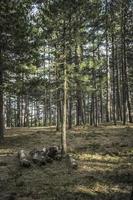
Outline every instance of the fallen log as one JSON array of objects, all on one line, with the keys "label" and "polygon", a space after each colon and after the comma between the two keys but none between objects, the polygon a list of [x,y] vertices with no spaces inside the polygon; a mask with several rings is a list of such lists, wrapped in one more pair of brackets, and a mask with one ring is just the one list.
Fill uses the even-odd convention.
[{"label": "fallen log", "polygon": [[20,165],[20,166],[25,167],[30,167],[31,166],[31,162],[30,162],[26,153],[24,150],[20,150],[18,153],[18,157]]},{"label": "fallen log", "polygon": [[33,162],[39,165],[45,165],[47,161],[46,160],[46,156],[45,156],[43,151],[40,151],[36,149],[33,149],[33,150],[29,152],[30,157]]},{"label": "fallen log", "polygon": [[57,155],[61,155],[61,151],[59,146],[51,146],[47,148],[46,149],[46,155],[51,158],[54,159],[58,158],[57,157]]},{"label": "fallen log", "polygon": [[46,162],[48,163],[52,163],[53,161],[53,159],[46,155]]},{"label": "fallen log", "polygon": [[47,163],[52,163],[54,159],[55,160],[61,160],[62,156],[61,158],[61,152],[60,147],[56,146],[51,146],[46,148],[45,146],[42,150],[33,149],[33,150],[29,152],[30,157],[33,162],[40,165],[45,165]]},{"label": "fallen log", "polygon": [[52,163],[54,159],[55,160],[60,160],[62,159],[61,150],[59,146],[52,146],[48,147],[45,147],[41,150],[39,150],[35,148],[29,152],[28,157],[25,151],[24,150],[20,150],[18,153],[18,158],[21,166],[25,167],[29,167],[31,165],[31,161],[32,162],[40,166],[41,165],[46,165],[46,163]]}]

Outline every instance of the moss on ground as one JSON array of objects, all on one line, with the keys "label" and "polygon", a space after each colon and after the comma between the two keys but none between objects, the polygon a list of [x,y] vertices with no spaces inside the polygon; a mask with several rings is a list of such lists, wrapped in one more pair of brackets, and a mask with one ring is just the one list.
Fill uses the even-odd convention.
[{"label": "moss on ground", "polygon": [[76,127],[67,133],[68,151],[77,159],[79,166],[77,170],[69,170],[65,160],[59,161],[55,161],[52,163],[41,167],[34,165],[28,169],[21,168],[18,164],[16,156],[18,150],[23,149],[28,151],[36,147],[40,148],[51,145],[60,145],[60,133],[55,131],[55,127],[41,128],[16,128],[8,129],[6,134],[5,143],[0,148],[0,193],[4,200],[4,194],[9,194],[14,193],[16,200],[91,200],[129,200],[132,186],[133,184],[133,126],[110,126],[101,126],[97,128],[91,127]]}]

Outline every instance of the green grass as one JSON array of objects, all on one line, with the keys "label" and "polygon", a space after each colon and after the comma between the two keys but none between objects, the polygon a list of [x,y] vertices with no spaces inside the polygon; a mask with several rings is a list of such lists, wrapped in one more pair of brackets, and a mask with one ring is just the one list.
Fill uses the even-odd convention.
[{"label": "green grass", "polygon": [[41,167],[34,165],[28,169],[24,169],[19,166],[16,156],[18,150],[23,149],[28,151],[36,147],[40,149],[45,146],[54,145],[60,145],[60,133],[55,131],[55,127],[41,128],[18,128],[8,129],[6,134],[5,143],[0,148],[0,163],[6,163],[0,165],[0,192],[2,196],[5,193],[9,193],[16,192],[16,200],[29,200],[33,199],[37,200],[112,200],[129,200],[131,190],[133,183],[133,126],[128,127],[122,126],[109,126],[105,125],[97,128],[89,127],[82,128],[82,127],[75,128],[67,133],[68,150],[77,160],[79,165],[77,170],[69,170],[65,160],[59,161],[55,161],[52,163]]}]

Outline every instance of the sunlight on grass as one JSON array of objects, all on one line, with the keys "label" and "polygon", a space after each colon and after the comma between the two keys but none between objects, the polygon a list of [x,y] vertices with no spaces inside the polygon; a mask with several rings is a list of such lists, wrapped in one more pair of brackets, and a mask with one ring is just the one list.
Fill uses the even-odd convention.
[{"label": "sunlight on grass", "polygon": [[7,148],[5,149],[0,149],[0,156],[5,156],[6,155],[13,154],[15,152],[14,149]]},{"label": "sunlight on grass", "polygon": [[125,193],[126,195],[127,191],[127,188],[122,188],[118,185],[111,185],[107,183],[98,182],[98,180],[93,186],[89,185],[87,186],[79,185],[75,188],[75,192],[79,192],[86,193],[96,196],[97,193],[100,193],[107,194],[115,192],[116,193]]},{"label": "sunlight on grass", "polygon": [[81,165],[80,170],[79,168],[80,172],[84,172],[82,173],[87,172],[92,172],[90,173],[95,172],[100,172],[98,171],[103,172],[108,171],[109,172],[110,170],[111,172],[114,166],[111,164],[106,165],[106,164],[92,163],[88,163],[88,165]]},{"label": "sunlight on grass", "polygon": [[89,185],[88,187],[86,186],[78,185],[74,190],[75,192],[79,192],[91,194],[92,196],[96,196],[96,195],[95,191],[89,188]]},{"label": "sunlight on grass", "polygon": [[120,158],[116,156],[114,157],[107,155],[102,156],[104,155],[100,155],[96,153],[96,154],[82,153],[83,154],[79,154],[79,159],[82,161],[90,161],[88,160],[92,161],[90,160],[103,161],[110,161],[115,162],[113,163],[119,162]]}]

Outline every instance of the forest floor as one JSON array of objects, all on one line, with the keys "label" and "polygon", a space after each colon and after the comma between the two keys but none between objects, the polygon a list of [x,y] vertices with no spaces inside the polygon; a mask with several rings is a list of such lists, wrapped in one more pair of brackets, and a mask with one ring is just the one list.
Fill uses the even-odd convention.
[{"label": "forest floor", "polygon": [[59,161],[55,161],[52,163],[45,166],[39,166],[33,165],[29,168],[21,168],[19,165],[16,157],[18,150],[23,149],[29,151],[36,147],[36,148],[40,149],[45,146],[60,145],[60,133],[55,131],[55,127],[39,128],[16,128],[8,129],[6,135],[5,142],[6,143],[0,146],[0,200],[14,199],[19,200],[129,200],[133,184],[133,125],[125,126],[116,125],[118,126],[104,125],[97,128],[91,127],[76,127],[67,133],[67,136],[69,151],[78,162],[78,170],[69,170],[65,160]]}]

